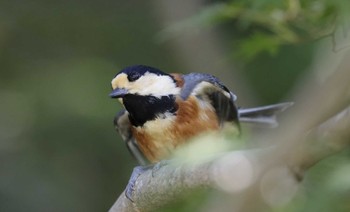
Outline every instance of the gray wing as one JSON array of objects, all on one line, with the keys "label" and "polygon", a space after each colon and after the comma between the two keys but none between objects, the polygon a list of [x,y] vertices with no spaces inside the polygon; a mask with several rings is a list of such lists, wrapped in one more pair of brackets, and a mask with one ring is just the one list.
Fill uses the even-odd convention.
[{"label": "gray wing", "polygon": [[[265,106],[253,108],[239,108],[238,110],[235,104],[236,96],[217,78],[208,74],[194,73],[183,76],[184,84],[181,91],[180,97],[185,100],[191,95],[195,95],[200,98],[208,98],[213,106],[218,116],[221,125],[222,123],[229,121],[234,121],[239,128],[239,122],[251,123],[260,126],[275,127],[279,124],[276,119],[276,114],[285,110],[294,104],[289,102]],[[206,82],[207,84],[202,83]]]},{"label": "gray wing", "polygon": [[221,125],[226,122],[235,122],[239,127],[238,116],[238,112],[234,102],[236,100],[236,96],[217,78],[212,75],[208,74],[198,73],[191,73],[183,76],[184,84],[182,87],[181,93],[180,95],[182,99],[186,100],[190,95],[194,95],[198,98],[206,100],[209,100],[215,111],[219,119]]},{"label": "gray wing", "polygon": [[118,113],[117,114],[114,119],[114,125],[116,130],[121,136],[123,140],[124,140],[129,151],[137,161],[140,165],[146,165],[150,162],[146,159],[141,151],[138,146],[137,142],[133,136],[131,130],[131,124],[128,117],[128,113],[125,109],[123,110],[122,110]]}]

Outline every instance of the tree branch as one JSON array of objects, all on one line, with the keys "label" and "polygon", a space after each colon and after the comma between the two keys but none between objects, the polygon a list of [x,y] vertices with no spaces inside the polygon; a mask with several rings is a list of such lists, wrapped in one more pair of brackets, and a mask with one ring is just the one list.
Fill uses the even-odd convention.
[{"label": "tree branch", "polygon": [[[338,70],[326,81],[321,86],[313,84],[304,87],[302,94],[296,98],[299,105],[295,107],[293,115],[286,118],[277,132],[257,137],[261,140],[269,140],[272,147],[251,150],[233,151],[206,162],[194,164],[172,164],[164,166],[157,170],[149,170],[140,175],[136,182],[135,191],[132,198],[133,202],[126,198],[123,192],[109,212],[120,211],[152,211],[198,188],[214,187],[227,192],[233,197],[244,196],[245,201],[235,208],[242,211],[252,211],[264,205],[273,205],[290,200],[295,187],[300,181],[305,171],[321,160],[348,147],[350,143],[350,109],[344,109],[349,106],[350,92],[350,58],[348,54],[340,65]],[[232,204],[229,202],[221,203],[217,205],[227,205],[227,211],[232,211]]]},{"label": "tree branch", "polygon": [[[239,195],[239,191],[247,188],[253,184],[257,177],[261,175],[266,169],[266,159],[270,158],[276,151],[276,147],[252,150],[234,151],[206,163],[190,165],[186,164],[168,165],[161,167],[158,171],[151,170],[147,171],[141,175],[137,180],[133,197],[134,202],[130,201],[123,192],[109,212],[118,211],[151,211],[182,196],[195,189],[206,187],[215,187],[225,191]],[[290,172],[291,177],[299,179],[304,172],[319,161],[346,148],[350,145],[350,109],[347,109],[331,119],[324,124],[312,131],[305,139],[311,142],[301,146],[302,151],[298,155],[299,160],[291,162],[293,172]]]}]

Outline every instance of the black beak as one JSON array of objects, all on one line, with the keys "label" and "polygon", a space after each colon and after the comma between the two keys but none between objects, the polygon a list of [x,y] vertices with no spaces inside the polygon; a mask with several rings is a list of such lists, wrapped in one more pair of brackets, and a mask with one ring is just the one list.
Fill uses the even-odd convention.
[{"label": "black beak", "polygon": [[127,93],[128,95],[128,90],[123,88],[117,88],[115,89],[108,95],[112,98],[120,98],[126,95]]}]

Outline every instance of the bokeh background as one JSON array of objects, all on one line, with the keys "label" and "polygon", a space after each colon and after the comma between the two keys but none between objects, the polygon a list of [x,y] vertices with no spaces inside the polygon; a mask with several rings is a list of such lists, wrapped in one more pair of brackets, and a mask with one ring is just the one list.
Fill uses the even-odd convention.
[{"label": "bokeh background", "polygon": [[[328,34],[333,25],[332,16],[345,8],[346,0],[333,2],[309,0],[302,4],[298,1],[211,1],[199,0],[189,1],[154,0],[150,1],[92,0],[31,1],[17,0],[8,1],[2,0],[0,4],[0,211],[107,211],[125,187],[131,172],[136,163],[129,154],[113,127],[113,116],[122,108],[116,101],[108,97],[112,77],[125,66],[136,64],[150,65],[168,72],[202,72],[214,74],[223,80],[238,96],[238,105],[250,106],[266,104],[293,99],[290,94],[297,89],[298,82],[306,75],[314,64],[315,53],[332,51],[332,38]],[[330,158],[313,168],[308,175],[300,193],[291,204],[281,207],[280,211],[350,211],[350,203],[344,204],[344,198],[349,198],[349,179],[350,169],[348,152]]]}]

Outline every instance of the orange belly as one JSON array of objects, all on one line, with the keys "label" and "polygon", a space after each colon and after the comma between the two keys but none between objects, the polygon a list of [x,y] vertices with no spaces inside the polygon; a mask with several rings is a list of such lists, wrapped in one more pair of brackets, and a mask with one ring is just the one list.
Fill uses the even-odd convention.
[{"label": "orange belly", "polygon": [[211,105],[205,102],[201,105],[195,97],[191,96],[185,101],[177,99],[178,108],[179,108],[175,115],[170,115],[166,118],[158,118],[158,119],[146,122],[144,126],[140,127],[133,127],[133,134],[141,150],[145,156],[150,162],[154,163],[164,159],[167,159],[178,146],[184,143],[193,137],[206,132],[219,130],[220,126],[215,112]]}]

